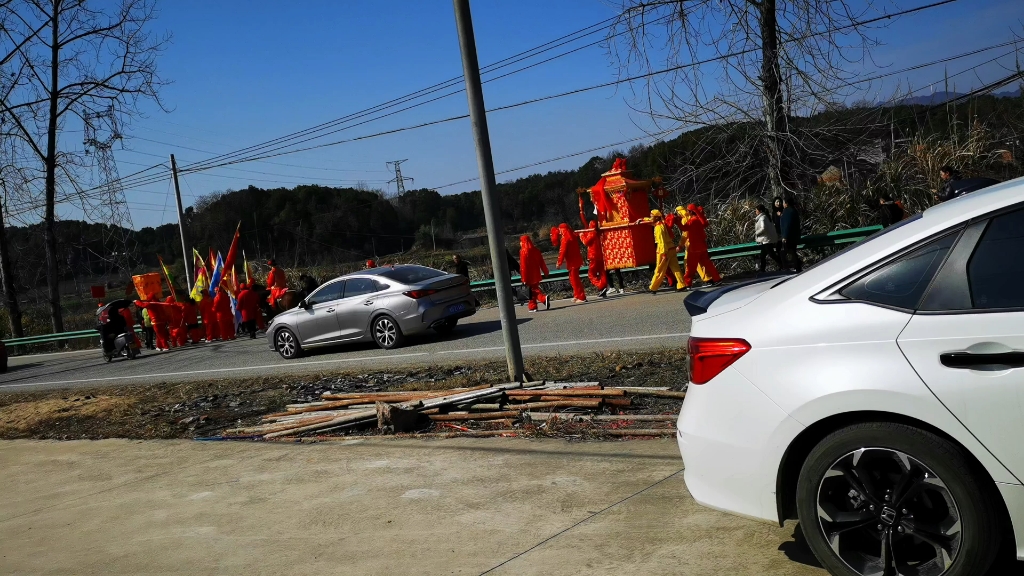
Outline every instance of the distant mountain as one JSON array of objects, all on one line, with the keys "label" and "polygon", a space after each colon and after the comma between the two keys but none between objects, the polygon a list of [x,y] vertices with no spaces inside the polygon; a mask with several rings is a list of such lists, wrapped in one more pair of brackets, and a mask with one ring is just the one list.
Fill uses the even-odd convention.
[{"label": "distant mountain", "polygon": [[[912,97],[903,99],[897,102],[896,105],[923,105],[928,106],[937,105],[964,96],[965,93],[940,91],[929,95]],[[992,96],[1000,98],[1007,98],[1020,97],[1022,93],[1021,87],[1019,86],[1012,90],[992,93]]]}]

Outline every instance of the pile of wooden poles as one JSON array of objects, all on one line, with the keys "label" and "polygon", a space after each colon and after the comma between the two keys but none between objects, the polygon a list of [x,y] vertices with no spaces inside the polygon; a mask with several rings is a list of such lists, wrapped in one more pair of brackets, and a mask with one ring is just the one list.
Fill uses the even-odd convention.
[{"label": "pile of wooden poles", "polygon": [[[288,405],[285,411],[264,416],[258,425],[225,431],[225,437],[272,439],[336,433],[372,425],[398,432],[428,428],[433,420],[433,435],[501,436],[520,432],[511,427],[517,423],[549,424],[554,417],[562,421],[589,422],[603,434],[618,436],[661,436],[673,434],[678,405],[669,414],[627,414],[636,396],[649,396],[682,400],[686,393],[661,388],[604,387],[595,382],[575,383],[545,382],[541,381],[435,391],[324,393],[321,401]],[[467,424],[486,425],[488,430],[470,429]],[[637,423],[651,423],[652,428],[635,428]]]}]

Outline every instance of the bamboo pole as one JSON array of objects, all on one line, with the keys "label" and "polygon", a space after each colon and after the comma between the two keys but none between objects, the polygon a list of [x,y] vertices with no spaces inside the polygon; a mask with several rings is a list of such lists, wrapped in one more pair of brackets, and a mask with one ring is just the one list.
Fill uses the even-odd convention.
[{"label": "bamboo pole", "polygon": [[674,428],[667,428],[663,429],[597,429],[603,434],[613,436],[670,436],[675,435],[676,432]]},{"label": "bamboo pole", "polygon": [[567,397],[578,396],[597,396],[620,397],[626,394],[625,390],[605,389],[597,389],[593,390],[589,389],[553,389],[541,389],[539,390],[515,390],[507,392],[509,397],[530,396],[563,396]]},{"label": "bamboo pole", "polygon": [[662,390],[638,388],[631,388],[627,389],[623,388],[614,388],[617,389],[622,389],[630,394],[651,396],[665,398],[684,399],[686,394],[685,392],[667,390]]},{"label": "bamboo pole", "polygon": [[486,420],[508,418],[518,418],[522,413],[518,411],[504,411],[500,412],[469,413],[453,414],[442,414],[429,416],[432,421],[452,421],[475,420]]}]

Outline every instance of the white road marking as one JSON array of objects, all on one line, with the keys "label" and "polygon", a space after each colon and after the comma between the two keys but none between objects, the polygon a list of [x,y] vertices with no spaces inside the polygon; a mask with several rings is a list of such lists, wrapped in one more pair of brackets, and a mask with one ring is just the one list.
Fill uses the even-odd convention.
[{"label": "white road marking", "polygon": [[0,388],[34,386],[41,386],[57,384],[65,384],[140,379],[176,376],[207,374],[217,372],[231,372],[245,370],[263,369],[348,362],[383,360],[394,358],[421,356],[430,355],[425,353],[416,353],[353,358],[346,358],[317,361],[293,362],[285,364],[277,364],[188,371],[167,373],[148,374],[74,380],[67,380],[48,382],[38,382],[15,384],[0,384]]},{"label": "white road marking", "polygon": [[[462,354],[485,351],[504,350],[501,346],[470,349],[401,354],[351,358],[344,358],[316,361],[294,362],[264,365],[150,374],[44,382],[34,382],[14,384],[0,384],[0,388],[43,386],[59,384],[71,384],[125,380],[132,380],[167,377],[195,375],[246,370],[263,369],[350,362],[386,360],[390,359],[448,354]],[[533,344],[524,344],[521,348],[560,347],[569,345],[590,344],[664,338],[676,338],[688,336],[689,332],[679,333],[567,341]]]},{"label": "white road marking", "polygon": [[[656,335],[650,335],[596,339],[567,341],[535,344],[523,344],[520,348],[548,347],[553,346],[561,346],[577,344],[585,344],[624,341],[659,338],[671,338],[689,336],[689,332],[684,333],[676,333]],[[503,350],[504,346],[498,346],[494,347],[489,347],[466,349],[442,351],[435,352],[434,354],[454,354],[486,351]]]}]

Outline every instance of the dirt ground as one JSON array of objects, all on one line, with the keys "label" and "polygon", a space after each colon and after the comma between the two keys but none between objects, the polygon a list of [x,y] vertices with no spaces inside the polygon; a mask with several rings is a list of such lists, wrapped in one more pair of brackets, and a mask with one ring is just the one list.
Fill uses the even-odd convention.
[{"label": "dirt ground", "polygon": [[[347,392],[401,390],[435,390],[506,382],[508,378],[504,361],[491,361],[471,364],[441,365],[428,368],[397,371],[343,371],[250,378],[222,379],[185,383],[169,383],[42,392],[0,394],[0,439],[184,439],[213,436],[225,429],[254,424],[265,414],[282,410],[287,404],[317,401],[324,392]],[[667,386],[674,390],[683,390],[687,379],[684,351],[664,350],[655,352],[602,353],[531,358],[527,367],[533,378],[560,381],[595,381],[610,386]],[[679,408],[679,400],[644,398],[641,405],[631,408],[631,413],[671,413]],[[572,430],[584,435],[587,430]]]}]

